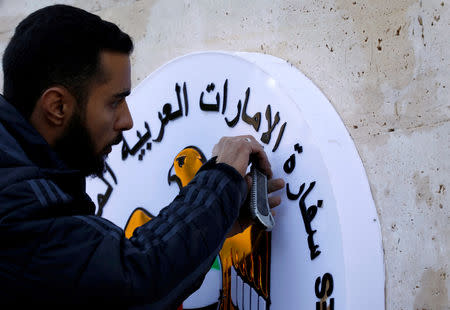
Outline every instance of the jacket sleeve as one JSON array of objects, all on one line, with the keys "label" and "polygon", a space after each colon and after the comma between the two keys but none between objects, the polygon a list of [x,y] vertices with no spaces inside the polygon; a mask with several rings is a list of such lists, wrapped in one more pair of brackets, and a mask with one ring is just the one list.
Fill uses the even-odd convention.
[{"label": "jacket sleeve", "polygon": [[[74,216],[54,221],[50,233],[52,240],[47,242],[36,252],[34,266],[39,269],[38,273],[48,273],[48,277],[59,283],[58,296],[67,295],[76,302],[88,302],[87,298],[93,301],[120,304],[147,304],[149,309],[170,309],[180,304],[199,284],[199,280],[207,273],[220,250],[227,233],[238,216],[239,210],[246,197],[247,185],[239,173],[231,167],[225,164],[208,163],[180,193],[170,205],[163,209],[157,217],[135,230],[132,238],[126,240],[123,230],[106,220],[95,216]],[[54,243],[63,242],[64,238],[68,239],[63,249]],[[41,260],[52,260],[52,256],[55,261],[50,263]],[[61,293],[61,287],[68,287]]]}]

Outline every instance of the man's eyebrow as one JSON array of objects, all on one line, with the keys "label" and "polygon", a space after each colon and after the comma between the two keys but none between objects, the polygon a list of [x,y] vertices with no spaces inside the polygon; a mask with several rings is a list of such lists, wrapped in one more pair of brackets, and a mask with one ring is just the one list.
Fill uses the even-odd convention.
[{"label": "man's eyebrow", "polygon": [[129,96],[131,92],[130,90],[125,90],[125,91],[118,93],[114,95],[113,96],[113,97],[118,98],[123,98]]}]

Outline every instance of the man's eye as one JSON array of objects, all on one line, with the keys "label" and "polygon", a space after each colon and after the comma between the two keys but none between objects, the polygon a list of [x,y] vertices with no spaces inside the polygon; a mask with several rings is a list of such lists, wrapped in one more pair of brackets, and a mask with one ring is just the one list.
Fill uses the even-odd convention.
[{"label": "man's eye", "polygon": [[111,106],[114,108],[115,108],[123,102],[123,99],[119,99],[121,100],[115,100],[117,101],[112,102]]}]

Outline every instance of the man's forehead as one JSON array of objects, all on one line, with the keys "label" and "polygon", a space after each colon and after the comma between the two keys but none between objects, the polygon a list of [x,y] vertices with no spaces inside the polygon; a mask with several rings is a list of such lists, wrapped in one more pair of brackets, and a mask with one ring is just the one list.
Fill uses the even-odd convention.
[{"label": "man's forehead", "polygon": [[126,84],[130,84],[126,87],[128,90],[131,86],[131,72],[129,54],[111,51],[100,51],[99,68],[99,73],[100,83],[106,83],[112,81],[119,83]]}]

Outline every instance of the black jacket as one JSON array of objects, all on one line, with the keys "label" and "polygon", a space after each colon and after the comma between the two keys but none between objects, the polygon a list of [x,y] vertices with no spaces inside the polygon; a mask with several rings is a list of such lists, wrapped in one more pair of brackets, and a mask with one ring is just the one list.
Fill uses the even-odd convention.
[{"label": "black jacket", "polygon": [[210,268],[222,245],[226,234],[239,213],[239,208],[245,199],[246,183],[236,170],[227,165],[207,162],[189,185],[184,188],[172,203],[161,211],[159,216],[137,229],[131,239],[126,239],[123,230],[107,220],[94,215],[94,204],[85,192],[85,179],[76,171],[68,169],[39,134],[15,109],[0,96],[0,303],[14,303],[17,307],[24,303],[63,303],[68,305],[87,304],[91,306],[111,304],[115,307],[125,308],[135,305],[147,305],[145,309],[173,309],[200,285],[202,279]]}]

